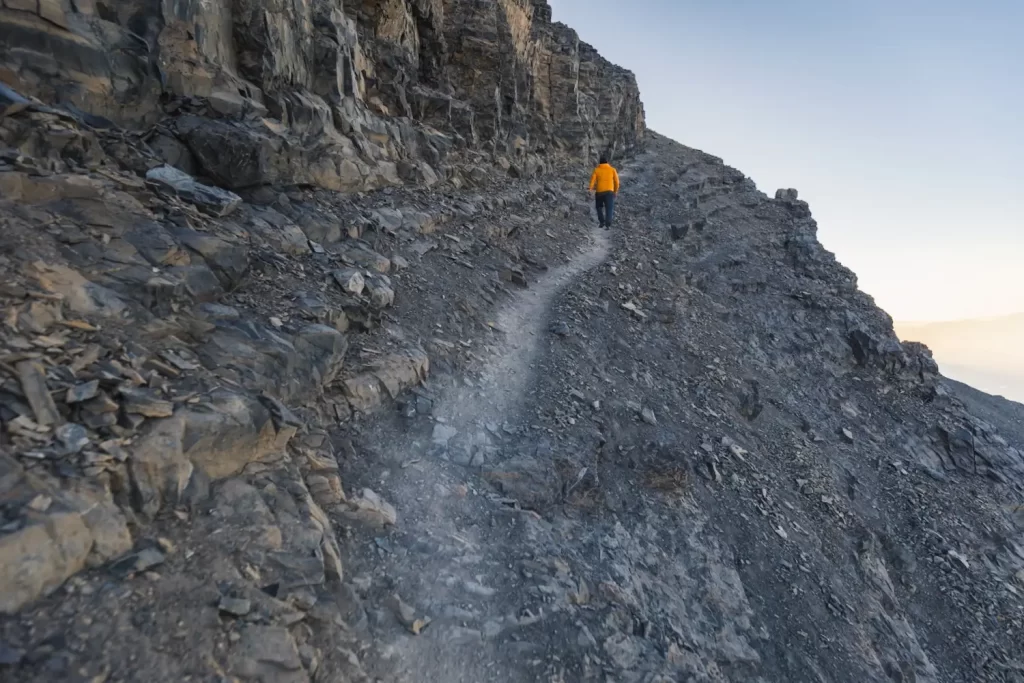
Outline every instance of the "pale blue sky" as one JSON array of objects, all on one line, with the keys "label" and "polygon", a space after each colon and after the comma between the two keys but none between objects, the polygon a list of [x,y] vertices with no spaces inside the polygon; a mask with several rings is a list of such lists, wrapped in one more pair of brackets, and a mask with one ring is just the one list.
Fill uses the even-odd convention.
[{"label": "pale blue sky", "polygon": [[861,286],[898,320],[931,320],[986,316],[1024,310],[1024,68],[1024,0],[550,0],[555,19],[569,24],[606,57],[636,72],[651,129],[720,157],[754,179],[760,189],[771,194],[779,187],[796,187],[812,207],[822,242],[859,275]]}]

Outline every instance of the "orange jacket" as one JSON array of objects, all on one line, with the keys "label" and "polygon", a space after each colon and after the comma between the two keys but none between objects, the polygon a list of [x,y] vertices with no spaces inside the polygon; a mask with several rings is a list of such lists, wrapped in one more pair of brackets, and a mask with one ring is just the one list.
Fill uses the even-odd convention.
[{"label": "orange jacket", "polygon": [[608,163],[598,165],[592,174],[589,187],[593,190],[599,193],[604,192],[618,192],[620,185],[619,177],[617,171]]}]

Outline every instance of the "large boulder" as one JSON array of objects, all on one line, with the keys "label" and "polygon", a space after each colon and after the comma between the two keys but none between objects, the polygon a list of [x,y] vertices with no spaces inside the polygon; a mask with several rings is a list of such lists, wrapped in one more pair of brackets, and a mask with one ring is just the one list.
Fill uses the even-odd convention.
[{"label": "large boulder", "polygon": [[27,472],[10,456],[0,454],[0,516],[4,529],[0,534],[0,613],[11,614],[30,602],[55,590],[68,578],[82,569],[117,557],[131,548],[132,541],[125,519],[104,491],[83,486],[77,491],[61,490],[55,483]]}]

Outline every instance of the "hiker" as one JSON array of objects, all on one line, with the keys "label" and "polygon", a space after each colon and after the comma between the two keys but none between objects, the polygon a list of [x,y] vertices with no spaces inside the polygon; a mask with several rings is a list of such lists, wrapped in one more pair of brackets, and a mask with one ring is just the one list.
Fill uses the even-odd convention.
[{"label": "hiker", "polygon": [[589,190],[595,194],[596,209],[600,226],[606,228],[611,228],[613,217],[614,204],[620,185],[619,177],[616,169],[609,164],[606,155],[602,154],[599,161],[599,165],[594,170],[590,181]]}]

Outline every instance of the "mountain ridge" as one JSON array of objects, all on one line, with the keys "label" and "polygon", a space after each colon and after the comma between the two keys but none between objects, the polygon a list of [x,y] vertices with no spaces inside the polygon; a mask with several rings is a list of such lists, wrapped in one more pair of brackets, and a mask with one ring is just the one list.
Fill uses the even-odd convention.
[{"label": "mountain ridge", "polygon": [[[609,680],[640,681],[1020,681],[1024,616],[1024,432],[1016,406],[944,380],[927,346],[897,338],[892,321],[817,238],[817,224],[795,188],[764,195],[739,169],[647,130],[636,81],[552,19],[545,0],[328,0],[132,3],[2,0],[0,33],[0,674],[19,680],[312,682]],[[601,232],[582,186],[598,152],[612,153],[623,177],[615,227]]]}]

